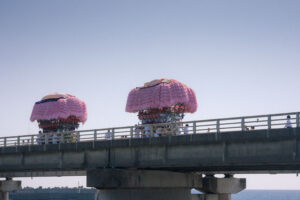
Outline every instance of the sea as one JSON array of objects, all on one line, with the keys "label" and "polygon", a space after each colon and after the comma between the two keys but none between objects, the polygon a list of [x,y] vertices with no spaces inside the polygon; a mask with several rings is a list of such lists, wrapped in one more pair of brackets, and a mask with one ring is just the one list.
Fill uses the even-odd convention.
[{"label": "sea", "polygon": [[246,190],[236,194],[232,195],[232,200],[300,200],[300,190]]},{"label": "sea", "polygon": [[[56,188],[52,189],[27,189],[16,192],[10,194],[10,200],[94,200],[94,196],[96,191],[95,189],[79,188],[81,189],[75,188]],[[237,194],[232,195],[232,200],[300,200],[300,190],[245,190]],[[192,193],[196,193],[193,190]]]}]

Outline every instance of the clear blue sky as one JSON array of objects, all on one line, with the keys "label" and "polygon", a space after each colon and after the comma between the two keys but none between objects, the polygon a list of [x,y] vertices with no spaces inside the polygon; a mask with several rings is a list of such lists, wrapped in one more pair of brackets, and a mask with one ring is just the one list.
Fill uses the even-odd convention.
[{"label": "clear blue sky", "polygon": [[[163,77],[174,78],[185,83],[194,89],[197,95],[199,107],[197,113],[187,116],[187,120],[299,111],[300,37],[300,0],[230,0],[226,1],[202,0],[126,0],[89,0],[85,1],[71,0],[32,1],[0,0],[0,102],[2,106],[0,116],[1,136],[37,133],[37,123],[31,123],[29,119],[34,102],[46,94],[54,91],[73,94],[87,103],[88,109],[88,122],[80,129],[87,129],[114,126],[131,125],[137,122],[137,116],[124,112],[128,92],[133,88],[153,79]],[[258,176],[248,176],[248,188],[300,189],[300,179],[294,175]],[[77,178],[36,179],[25,179],[23,185],[37,186],[77,185]],[[84,178],[79,178],[80,182],[84,185]]]}]

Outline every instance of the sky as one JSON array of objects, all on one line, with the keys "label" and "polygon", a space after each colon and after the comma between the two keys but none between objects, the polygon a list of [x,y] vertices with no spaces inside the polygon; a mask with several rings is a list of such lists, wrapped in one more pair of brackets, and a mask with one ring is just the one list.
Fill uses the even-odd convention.
[{"label": "sky", "polygon": [[[34,103],[50,92],[57,92],[73,94],[86,102],[88,110],[88,121],[79,129],[90,129],[132,125],[138,122],[137,115],[124,112],[127,96],[131,89],[157,78],[173,78],[185,83],[195,91],[198,101],[198,111],[194,114],[187,115],[185,120],[194,120],[299,111],[300,40],[300,1],[296,0],[223,0],[88,0],[84,1],[74,0],[34,0],[0,0],[0,103],[2,107],[0,114],[0,137],[38,133],[37,123],[29,120]],[[300,189],[300,178],[294,175],[246,175],[249,189]],[[85,185],[85,177],[73,177],[71,178],[43,178],[23,179],[23,186],[70,186]]]}]

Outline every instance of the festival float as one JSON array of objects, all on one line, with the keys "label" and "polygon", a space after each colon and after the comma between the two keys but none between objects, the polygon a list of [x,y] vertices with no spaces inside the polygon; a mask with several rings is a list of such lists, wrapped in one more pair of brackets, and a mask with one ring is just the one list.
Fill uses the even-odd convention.
[{"label": "festival float", "polygon": [[[142,87],[138,87],[131,90],[128,96],[127,101],[126,108],[126,112],[134,113],[138,113],[138,117],[142,125],[150,124],[165,123],[177,123],[177,127],[180,121],[184,118],[185,113],[192,113],[196,112],[197,108],[197,101],[196,96],[194,91],[183,83],[173,79],[168,79],[162,78],[145,83]],[[176,126],[175,129],[178,129]]]},{"label": "festival float", "polygon": [[[76,97],[69,94],[52,93],[52,94],[47,95],[37,102],[34,105],[30,119],[32,122],[37,120],[39,128],[43,130],[42,131],[43,136],[47,135],[53,143],[59,140],[57,133],[74,131],[78,128],[80,123],[84,123],[87,119],[87,111],[85,102],[81,100]],[[75,140],[74,137],[75,137],[73,133],[64,134],[64,142],[71,142]]]}]

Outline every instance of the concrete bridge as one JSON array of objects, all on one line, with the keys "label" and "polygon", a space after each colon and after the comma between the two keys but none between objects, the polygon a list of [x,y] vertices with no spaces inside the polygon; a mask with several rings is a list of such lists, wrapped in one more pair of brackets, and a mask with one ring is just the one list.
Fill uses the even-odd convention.
[{"label": "concrete bridge", "polygon": [[[147,199],[181,199],[226,200],[231,198],[231,194],[238,192],[246,187],[246,180],[234,178],[233,174],[244,173],[298,173],[300,169],[300,153],[299,140],[300,136],[299,117],[299,112],[268,115],[263,115],[221,119],[204,120],[184,122],[185,131],[179,127],[183,124],[158,124],[152,125],[150,133],[141,132],[137,127],[120,127],[101,129],[78,131],[70,133],[62,133],[51,136],[45,136],[31,135],[0,138],[0,176],[8,179],[0,183],[0,191],[3,199],[8,199],[7,193],[20,188],[20,182],[11,180],[12,177],[61,176],[87,176],[87,186],[100,189],[100,199]],[[189,193],[192,187],[205,193],[194,197]],[[168,127],[162,137],[155,133],[159,127]],[[291,118],[291,128],[285,128],[288,114]],[[224,178],[216,178],[213,174],[224,174]],[[66,137],[72,137],[72,140],[66,141]]]}]

